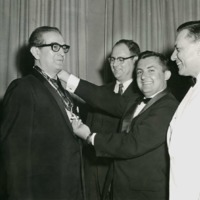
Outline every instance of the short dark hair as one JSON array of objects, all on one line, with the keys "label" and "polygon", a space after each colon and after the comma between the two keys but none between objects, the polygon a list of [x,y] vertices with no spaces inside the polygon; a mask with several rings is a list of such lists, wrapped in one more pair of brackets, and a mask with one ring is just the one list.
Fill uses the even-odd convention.
[{"label": "short dark hair", "polygon": [[183,30],[188,30],[188,37],[194,37],[195,41],[200,39],[200,21],[188,21],[190,22],[186,22],[180,25],[177,29],[177,31],[178,33]]},{"label": "short dark hair", "polygon": [[32,33],[30,36],[29,41],[29,47],[36,46],[40,46],[38,45],[44,44],[43,34],[47,32],[56,32],[60,34],[61,35],[62,35],[60,31],[57,27],[43,26],[36,28]]},{"label": "short dark hair", "polygon": [[167,57],[160,53],[159,53],[152,51],[145,51],[141,53],[140,53],[137,61],[136,62],[136,70],[138,65],[138,64],[141,59],[144,59],[150,57],[155,57],[159,59],[159,61],[163,68],[163,71],[168,71],[166,70],[170,71],[169,64],[169,59],[167,59]]},{"label": "short dark hair", "polygon": [[132,40],[123,39],[119,40],[119,41],[115,43],[114,47],[120,44],[125,44],[128,48],[130,52],[134,55],[139,55],[140,51],[140,48],[138,44]]}]

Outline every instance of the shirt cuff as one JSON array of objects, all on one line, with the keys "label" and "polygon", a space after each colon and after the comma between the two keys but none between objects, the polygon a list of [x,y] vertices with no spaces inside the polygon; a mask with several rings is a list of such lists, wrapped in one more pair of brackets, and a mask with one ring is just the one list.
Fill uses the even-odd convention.
[{"label": "shirt cuff", "polygon": [[77,88],[80,81],[81,80],[77,77],[71,74],[69,77],[68,82],[67,80],[66,90],[72,93],[74,93],[76,89]]},{"label": "shirt cuff", "polygon": [[91,144],[94,146],[94,139],[96,135],[96,133],[92,133],[94,134],[90,137]]}]

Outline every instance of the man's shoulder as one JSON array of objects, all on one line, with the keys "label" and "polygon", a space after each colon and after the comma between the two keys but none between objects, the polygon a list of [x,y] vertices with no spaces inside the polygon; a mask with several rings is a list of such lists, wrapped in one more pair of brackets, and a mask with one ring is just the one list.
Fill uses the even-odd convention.
[{"label": "man's shoulder", "polygon": [[37,79],[31,74],[29,74],[29,75],[16,79],[12,81],[10,85],[25,86],[28,84],[30,84],[36,82]]},{"label": "man's shoulder", "polygon": [[36,78],[32,75],[27,75],[27,76],[20,78],[18,78],[12,81],[9,85],[6,91],[6,94],[13,92],[16,92],[20,94],[21,93],[28,93],[36,82],[37,82]]},{"label": "man's shoulder", "polygon": [[164,98],[164,100],[171,101],[177,104],[179,104],[179,102],[175,96],[173,95],[171,91],[168,91],[167,95],[166,93],[166,98]]},{"label": "man's shoulder", "polygon": [[155,106],[159,105],[159,107],[161,106],[167,108],[165,109],[170,109],[174,110],[178,107],[179,103],[179,102],[173,94],[169,91],[165,94],[165,95],[160,98],[155,104]]},{"label": "man's shoulder", "polygon": [[115,86],[116,82],[114,81],[107,83],[101,86],[109,89],[112,89],[113,90]]}]

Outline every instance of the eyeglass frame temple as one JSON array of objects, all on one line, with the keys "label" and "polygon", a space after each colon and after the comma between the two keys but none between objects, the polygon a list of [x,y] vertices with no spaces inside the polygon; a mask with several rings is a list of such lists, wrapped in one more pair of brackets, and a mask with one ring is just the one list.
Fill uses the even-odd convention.
[{"label": "eyeglass frame temple", "polygon": [[[138,55],[132,55],[132,56],[124,58],[125,57],[120,57],[123,58],[123,61],[128,59],[133,58]],[[108,59],[111,64],[111,60],[110,60],[112,57],[110,57]],[[118,59],[113,57],[115,59],[115,60],[114,59],[114,63],[115,61],[116,60]],[[119,56],[118,58],[120,58]]]},{"label": "eyeglass frame temple", "polygon": [[[37,47],[45,47],[50,46],[53,52],[53,45],[57,45],[64,50],[63,47],[63,46],[67,46],[68,50],[67,48],[68,51],[66,53],[69,51],[70,47],[70,46],[66,44],[62,45],[61,45],[57,43],[52,43],[48,44],[44,44],[36,46]],[[60,50],[59,48],[58,52]]]},{"label": "eyeglass frame temple", "polygon": [[125,58],[122,59],[126,60],[132,58],[133,58],[138,55],[132,55],[132,56]]}]

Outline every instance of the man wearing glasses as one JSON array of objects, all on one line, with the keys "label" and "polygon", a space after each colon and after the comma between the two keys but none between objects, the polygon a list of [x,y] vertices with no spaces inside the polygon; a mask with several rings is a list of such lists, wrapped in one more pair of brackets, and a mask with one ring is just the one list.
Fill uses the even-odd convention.
[{"label": "man wearing glasses", "polygon": [[75,106],[69,94],[61,88],[57,74],[62,70],[65,58],[65,54],[68,52],[70,47],[64,43],[64,40],[60,32],[57,28],[44,26],[34,30],[29,39],[30,50],[35,60],[35,64],[31,73],[27,76],[13,81],[8,88],[3,101],[3,113],[0,136],[0,144],[2,160],[1,164],[4,168],[5,182],[1,181],[5,189],[2,199],[17,200],[15,199],[26,200],[62,200],[67,199],[72,200],[83,200],[83,195],[81,175],[81,148],[79,139],[73,133],[70,119],[77,116]]},{"label": "man wearing glasses", "polygon": [[[139,95],[139,91],[136,84],[135,80],[133,80],[133,73],[135,66],[135,62],[140,52],[140,49],[137,43],[132,40],[122,39],[117,42],[112,49],[111,55],[108,59],[113,74],[116,80],[100,87],[107,89],[111,93],[117,93],[125,97],[132,97],[136,100]],[[100,200],[105,184],[106,177],[108,173],[109,166],[111,166],[110,171],[111,173],[112,169],[112,159],[108,158],[96,157],[94,148],[93,146],[85,145],[83,149],[84,159],[86,187],[87,200]],[[116,132],[120,131],[120,118],[112,115],[106,112],[96,108],[89,107],[89,112],[87,116],[86,124],[90,127],[93,132],[98,132],[102,133],[107,134],[111,132]],[[112,178],[111,175],[109,180]],[[107,180],[106,184],[109,182]]]}]

